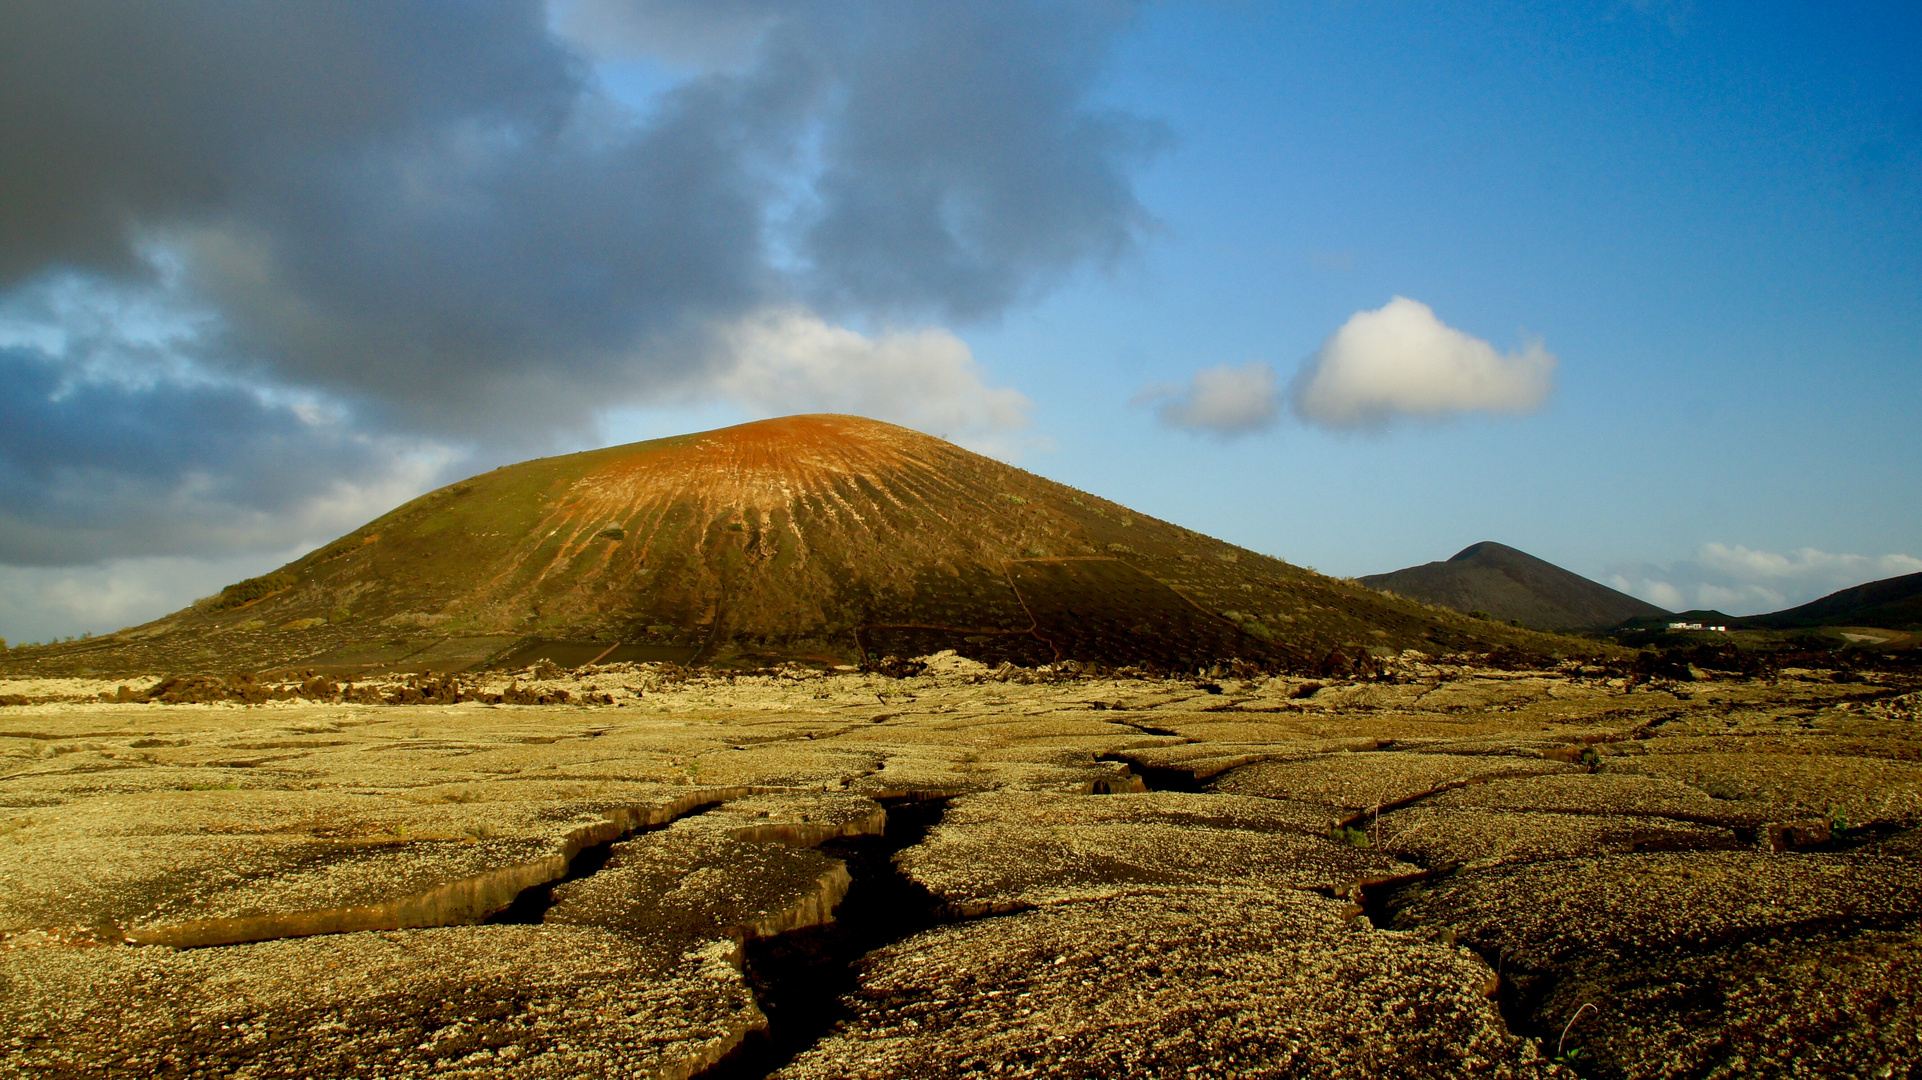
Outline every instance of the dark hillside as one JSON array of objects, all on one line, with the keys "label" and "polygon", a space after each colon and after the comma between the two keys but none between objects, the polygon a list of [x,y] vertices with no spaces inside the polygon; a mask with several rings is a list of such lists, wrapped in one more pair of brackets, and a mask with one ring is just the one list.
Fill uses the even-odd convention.
[{"label": "dark hillside", "polygon": [[1487,541],[1469,546],[1445,562],[1435,562],[1359,579],[1365,585],[1461,612],[1481,612],[1498,621],[1511,621],[1542,631],[1596,630],[1611,627],[1633,618],[1656,618],[1668,615],[1663,609],[1585,578],[1516,549]]},{"label": "dark hillside", "polygon": [[1922,629],[1922,572],[1867,583],[1838,591],[1804,605],[1778,612],[1741,619],[1741,625],[1773,629],[1794,629],[1824,626],[1861,626],[1913,631]]},{"label": "dark hillside", "polygon": [[271,574],[247,581],[164,619],[99,640],[11,654],[0,669],[23,672],[314,669],[344,674],[383,667],[448,671],[480,664],[646,660],[753,667],[788,660],[843,664],[950,648],[984,661],[1033,664],[1072,660],[1185,669],[1230,658],[1293,668],[1411,646],[1431,653],[1513,646],[1537,652],[1572,647],[1483,621],[1443,614],[1201,535],[907,429],[853,416],[797,416],[502,467],[425,495]]}]

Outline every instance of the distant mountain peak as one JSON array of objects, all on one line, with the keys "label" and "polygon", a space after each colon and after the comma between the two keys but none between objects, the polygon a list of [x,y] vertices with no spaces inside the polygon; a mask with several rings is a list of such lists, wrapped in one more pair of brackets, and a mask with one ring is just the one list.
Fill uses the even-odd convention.
[{"label": "distant mountain peak", "polygon": [[[1482,558],[1519,556],[1529,559],[1535,558],[1519,550],[1495,541],[1482,541],[1469,545],[1446,561],[1453,562],[1471,561]],[[1543,560],[1534,559],[1538,562]]]},{"label": "distant mountain peak", "polygon": [[1667,611],[1571,572],[1518,549],[1493,541],[1480,541],[1465,548],[1444,562],[1433,562],[1389,573],[1359,578],[1363,584],[1423,602],[1467,613],[1480,612],[1497,621],[1512,621],[1534,629],[1552,631],[1606,629],[1633,618],[1661,617]]}]

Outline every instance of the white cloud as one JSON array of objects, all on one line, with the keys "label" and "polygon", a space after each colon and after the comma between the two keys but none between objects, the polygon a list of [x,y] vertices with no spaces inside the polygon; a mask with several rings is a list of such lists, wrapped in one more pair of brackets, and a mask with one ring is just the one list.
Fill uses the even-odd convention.
[{"label": "white cloud", "polygon": [[1610,577],[1611,586],[1671,610],[1714,609],[1733,615],[1761,614],[1798,606],[1838,590],[1874,580],[1922,572],[1922,560],[1904,553],[1875,556],[1830,553],[1807,547],[1783,554],[1712,542],[1702,545],[1694,557],[1667,565],[1641,564],[1619,568]]},{"label": "white cloud", "polygon": [[1428,306],[1398,295],[1380,310],[1357,312],[1305,361],[1291,388],[1295,412],[1305,421],[1335,428],[1375,427],[1400,417],[1437,418],[1464,412],[1523,414],[1538,410],[1550,392],[1556,359],[1539,340],[1526,341],[1522,353],[1500,355],[1491,344],[1443,324]]},{"label": "white cloud", "polygon": [[1238,368],[1222,365],[1197,372],[1186,387],[1167,385],[1148,388],[1134,398],[1137,404],[1157,403],[1156,412],[1168,426],[1229,436],[1239,435],[1271,427],[1279,415],[1276,375],[1267,363],[1253,362]]},{"label": "white cloud", "polygon": [[285,551],[213,558],[149,557],[112,560],[88,566],[51,568],[0,566],[0,634],[12,645],[86,633],[104,634],[129,625],[137,625],[179,609],[234,582],[264,573],[309,551],[314,545],[304,544]]},{"label": "white cloud", "polygon": [[1643,581],[1636,584],[1618,573],[1612,577],[1610,584],[1618,590],[1629,593],[1670,611],[1680,611],[1696,606],[1689,603],[1679,588],[1664,581]]},{"label": "white cloud", "polygon": [[734,365],[711,385],[714,391],[729,400],[772,414],[843,412],[884,420],[949,439],[981,451],[1007,456],[1021,447],[1012,434],[1028,426],[1031,400],[1012,388],[987,386],[968,345],[946,330],[934,328],[869,336],[829,324],[801,308],[778,308],[761,312],[721,330],[721,344],[733,354]]}]

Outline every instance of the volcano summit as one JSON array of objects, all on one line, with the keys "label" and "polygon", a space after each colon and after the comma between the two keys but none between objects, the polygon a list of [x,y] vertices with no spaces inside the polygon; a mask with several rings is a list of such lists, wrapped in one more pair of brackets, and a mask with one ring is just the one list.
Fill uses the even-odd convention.
[{"label": "volcano summit", "polygon": [[1522,642],[1527,634],[1396,599],[1203,536],[901,427],[850,416],[811,414],[504,466],[427,494],[271,574],[239,583],[168,618],[103,639],[40,652],[36,671],[301,666],[347,673],[404,662],[443,671],[492,662],[660,660],[753,667],[791,659],[838,664],[948,649],[991,663],[1042,664],[1068,660],[1180,670],[1231,658],[1293,668],[1371,651],[1483,649]]}]

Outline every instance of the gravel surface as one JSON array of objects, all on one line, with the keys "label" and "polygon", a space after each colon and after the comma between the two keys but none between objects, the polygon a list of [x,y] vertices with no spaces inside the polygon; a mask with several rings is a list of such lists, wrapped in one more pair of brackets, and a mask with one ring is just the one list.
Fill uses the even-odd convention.
[{"label": "gravel surface", "polygon": [[[1375,680],[1120,679],[990,670],[948,656],[914,678],[799,670],[733,678],[642,666],[501,675],[554,704],[139,704],[85,681],[0,685],[0,724],[0,1077],[194,1076],[688,1077],[762,1043],[756,987],[781,977],[785,999],[821,997],[822,1028],[782,1034],[784,1076],[1908,1076],[1916,1069],[1916,935],[1922,928],[1922,829],[1912,682],[1880,673],[1837,684],[1825,671],[1637,686],[1578,668],[1514,673],[1409,654]],[[844,896],[876,953],[809,952]],[[779,973],[744,967],[769,934],[806,962]],[[916,800],[933,828],[887,829],[895,800]]]}]

